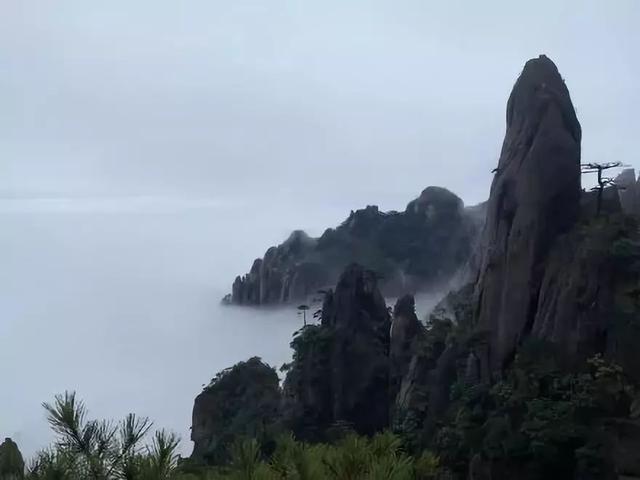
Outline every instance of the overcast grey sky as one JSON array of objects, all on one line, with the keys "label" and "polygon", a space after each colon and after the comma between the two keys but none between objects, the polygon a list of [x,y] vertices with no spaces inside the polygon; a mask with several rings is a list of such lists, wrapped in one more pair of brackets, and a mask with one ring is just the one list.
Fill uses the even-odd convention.
[{"label": "overcast grey sky", "polygon": [[504,109],[510,89],[526,59],[546,52],[557,64],[569,86],[584,132],[584,159],[637,161],[639,92],[640,2],[636,0],[455,1],[241,0],[162,1],[158,0],[0,0],[0,197],[183,197],[213,201],[292,201],[296,199],[354,207],[375,202],[386,208],[399,208],[428,184],[447,186],[472,204],[486,198],[504,131]]},{"label": "overcast grey sky", "polygon": [[300,227],[316,235],[345,218],[350,209],[377,202],[383,209],[400,209],[427,185],[446,185],[470,204],[486,199],[504,133],[505,103],[525,60],[546,52],[558,65],[569,86],[582,125],[584,160],[621,160],[638,166],[640,0],[513,1],[321,0],[0,0],[0,373],[4,390],[0,394],[0,435],[14,437],[27,457],[51,440],[40,403],[67,389],[77,390],[97,418],[118,418],[133,410],[183,435],[183,453],[188,453],[192,399],[217,371],[256,353],[275,365],[290,359],[290,333],[299,323],[292,310],[258,314],[252,310],[224,309],[217,304],[237,274],[247,271],[253,259]]}]

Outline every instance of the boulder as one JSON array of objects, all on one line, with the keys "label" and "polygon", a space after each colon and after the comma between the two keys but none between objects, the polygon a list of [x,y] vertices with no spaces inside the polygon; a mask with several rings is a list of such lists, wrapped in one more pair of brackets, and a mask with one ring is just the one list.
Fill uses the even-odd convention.
[{"label": "boulder", "polygon": [[571,229],[578,218],[580,203],[580,153],[581,131],[568,90],[554,63],[544,55],[527,62],[511,93],[507,106],[507,128],[497,169],[492,183],[482,243],[483,253],[477,286],[477,317],[479,327],[492,332],[491,363],[493,369],[500,369],[513,353],[517,344],[530,330],[534,319],[544,272],[544,262],[557,238]]}]

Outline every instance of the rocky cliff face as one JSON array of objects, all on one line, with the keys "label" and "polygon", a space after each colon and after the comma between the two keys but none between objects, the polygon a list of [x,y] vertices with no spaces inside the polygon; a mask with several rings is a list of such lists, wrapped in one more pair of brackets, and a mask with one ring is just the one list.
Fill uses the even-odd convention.
[{"label": "rocky cliff face", "polygon": [[578,217],[580,201],[580,153],[581,131],[567,88],[555,65],[545,55],[527,62],[511,93],[507,106],[507,129],[487,208],[487,217],[482,243],[483,254],[477,287],[477,316],[479,327],[492,332],[491,365],[499,369],[513,353],[517,344],[530,330],[534,322],[547,257],[558,237],[572,229]]},{"label": "rocky cliff face", "polygon": [[614,323],[624,303],[619,292],[634,282],[635,273],[625,272],[612,253],[618,242],[633,242],[638,233],[632,219],[626,218],[624,214],[635,214],[635,174],[631,171],[623,172],[616,181],[621,185],[604,190],[601,214],[597,215],[595,192],[582,193],[580,189],[580,147],[581,131],[567,89],[554,64],[545,56],[528,62],[515,85],[507,106],[507,130],[497,171],[492,185],[481,249],[483,253],[476,290],[477,299],[476,314],[477,329],[489,332],[489,363],[493,371],[501,369],[511,358],[522,341],[530,337],[551,342],[559,346],[566,358],[575,361],[598,352],[611,351],[611,339],[617,330]]},{"label": "rocky cliff face", "polygon": [[351,264],[340,277],[334,294],[328,294],[323,306],[322,317],[322,325],[333,329],[333,339],[331,347],[331,382],[333,401],[333,420],[352,423],[357,432],[369,434],[376,432],[388,425],[389,379],[389,367],[388,360],[389,350],[390,320],[384,299],[377,285],[377,279],[374,273],[356,264]]},{"label": "rocky cliff face", "polygon": [[[629,376],[640,380],[640,364],[631,353],[629,338],[640,339],[640,328],[632,319],[637,316],[638,304],[634,296],[640,282],[640,248],[637,219],[623,214],[618,192],[614,187],[605,192],[601,215],[596,215],[594,194],[580,191],[580,129],[566,87],[553,63],[544,56],[527,63],[511,94],[507,109],[507,132],[487,207],[487,220],[478,251],[476,282],[448,295],[435,309],[426,330],[427,348],[423,346],[413,355],[396,403],[401,418],[418,411],[419,424],[428,431],[450,405],[449,392],[453,384],[488,388],[511,363],[523,343],[535,340],[550,344],[566,365],[584,365],[587,358],[599,353],[618,362]],[[439,325],[450,326],[438,335]],[[439,339],[438,348],[434,349],[433,338]]]},{"label": "rocky cliff face", "polygon": [[[374,206],[351,214],[341,226],[317,239],[302,242],[306,247],[277,249],[255,264],[240,291],[257,304],[266,299],[260,291],[281,291],[285,282],[263,273],[264,264],[279,259],[269,271],[284,271],[288,260],[345,262],[344,251],[377,252],[367,259],[389,273],[388,258],[406,276],[441,279],[462,245],[475,247],[464,278],[472,280],[440,301],[423,326],[417,319],[412,296],[403,296],[394,307],[392,323],[377,281],[380,275],[358,265],[349,265],[323,300],[321,325],[309,325],[298,331],[292,343],[294,358],[288,368],[280,411],[285,425],[303,440],[326,440],[332,428],[347,426],[365,435],[389,427],[401,434],[405,448],[415,453],[433,447],[445,464],[467,478],[614,478],[620,471],[640,475],[637,459],[640,407],[640,356],[636,355],[640,331],[640,233],[638,216],[634,212],[635,175],[626,173],[617,180],[628,189],[606,188],[599,214],[594,193],[580,190],[580,152],[581,130],[566,87],[554,64],[544,56],[528,61],[512,92],[507,105],[507,129],[489,200],[483,235],[477,243],[467,242],[471,215],[449,191],[429,187],[401,213],[382,213]],[[194,437],[213,438],[209,426],[194,428]],[[476,228],[484,217],[481,206],[472,213]],[[202,412],[217,410],[200,400]]]},{"label": "rocky cliff face", "polygon": [[417,347],[417,340],[422,331],[422,325],[418,319],[415,310],[415,301],[413,296],[409,295],[405,295],[398,300],[395,305],[393,311],[393,318],[391,328],[389,358],[390,356],[390,379],[391,383],[390,390],[391,398],[395,398],[399,392],[402,380],[408,372],[412,357],[416,353]]},{"label": "rocky cliff face", "polygon": [[633,375],[640,370],[640,362],[631,362],[630,348],[623,346],[620,332],[632,328],[629,321],[617,327],[612,319],[620,317],[621,292],[631,290],[637,279],[636,273],[625,272],[612,252],[617,249],[632,258],[637,235],[633,221],[621,215],[616,189],[609,189],[602,218],[595,218],[594,198],[580,190],[580,147],[581,131],[567,89],[554,64],[545,56],[528,61],[510,96],[507,107],[507,131],[488,203],[484,231],[469,265],[469,277],[473,282],[445,297],[435,309],[413,355],[396,400],[397,423],[400,429],[417,424],[428,432],[450,404],[450,389],[457,381],[461,386],[490,385],[513,358],[520,344],[530,338],[548,341],[557,346],[567,361],[574,363],[598,352],[610,352]]},{"label": "rocky cliff face", "polygon": [[344,271],[337,284],[335,291],[327,294],[323,305],[321,325],[305,327],[292,345],[296,353],[284,386],[288,412],[293,412],[288,421],[302,438],[313,436],[305,427],[309,418],[317,419],[323,429],[335,424],[348,425],[358,432],[368,434],[378,431],[389,424],[389,342],[390,318],[383,298],[378,288],[375,274],[354,263]]},{"label": "rocky cliff face", "polygon": [[260,438],[266,434],[269,428],[279,417],[279,409],[281,400],[278,375],[274,369],[265,364],[256,356],[245,362],[241,362],[219,373],[195,400],[192,417],[191,439],[194,443],[194,449],[191,458],[198,462],[216,464],[228,461],[229,450],[235,439],[243,436]]},{"label": "rocky cliff face", "polygon": [[571,232],[558,240],[546,260],[544,274],[530,334],[533,337],[551,342],[557,345],[569,361],[581,361],[596,353],[604,354],[622,366],[627,374],[640,381],[640,364],[630,344],[640,339],[640,328],[633,319],[637,317],[640,305],[634,297],[640,284],[640,248],[637,218],[618,213],[586,219]]},{"label": "rocky cliff face", "polygon": [[313,293],[328,281],[326,270],[319,264],[307,258],[314,249],[318,241],[311,238],[303,231],[294,231],[287,240],[278,246],[269,248],[262,259],[256,259],[251,267],[250,272],[242,277],[238,276],[233,283],[231,297],[227,299],[231,303],[243,305],[260,305],[282,303],[298,298],[303,298],[307,295]]},{"label": "rocky cliff face", "polygon": [[449,280],[466,262],[479,230],[478,209],[465,209],[459,197],[445,189],[437,187],[428,187],[401,212],[382,212],[374,205],[355,211],[336,229],[327,229],[321,237],[314,239],[299,231],[294,232],[283,244],[270,248],[262,259],[256,259],[248,274],[235,278],[231,294],[224,298],[227,303],[239,305],[263,305],[305,300],[319,289],[333,287],[346,265],[356,262],[377,272],[381,278],[380,287],[385,295],[399,296],[405,293],[441,285]]}]

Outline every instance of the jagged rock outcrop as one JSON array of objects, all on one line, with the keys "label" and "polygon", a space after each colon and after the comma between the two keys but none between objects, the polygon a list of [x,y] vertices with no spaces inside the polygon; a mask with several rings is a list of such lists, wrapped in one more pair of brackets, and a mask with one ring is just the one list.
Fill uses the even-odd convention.
[{"label": "jagged rock outcrop", "polygon": [[219,373],[195,400],[192,417],[191,439],[194,443],[194,449],[191,458],[198,463],[220,464],[228,460],[229,450],[235,440],[242,437],[260,438],[267,433],[270,426],[278,421],[280,413],[281,395],[278,376],[275,370],[261,361],[259,357],[253,357],[245,362],[241,362]]},{"label": "jagged rock outcrop", "polygon": [[492,183],[482,244],[483,254],[477,288],[477,315],[479,328],[492,331],[491,362],[493,369],[499,369],[513,353],[518,342],[527,335],[533,324],[544,274],[544,263],[557,238],[571,229],[578,218],[580,203],[580,153],[581,129],[567,88],[554,63],[544,55],[527,62],[511,93],[507,106],[507,129],[496,173]]},{"label": "jagged rock outcrop", "polygon": [[499,164],[492,187],[485,228],[478,250],[481,258],[476,275],[477,282],[451,293],[433,310],[420,347],[413,357],[397,398],[395,426],[401,431],[416,432],[429,439],[437,432],[439,419],[456,411],[451,395],[453,385],[467,399],[480,392],[479,399],[498,381],[525,345],[549,345],[563,367],[584,368],[585,360],[598,353],[622,366],[622,372],[640,382],[640,360],[633,353],[640,331],[637,320],[640,277],[640,245],[637,218],[623,215],[617,189],[611,187],[604,192],[601,213],[596,216],[595,195],[580,190],[580,128],[563,81],[550,60],[542,56],[527,63],[511,95],[507,110],[507,132]]},{"label": "jagged rock outcrop", "polygon": [[[482,240],[482,234],[477,234],[471,245],[471,250],[467,261],[452,280],[452,285],[466,285],[475,282],[481,267],[482,258],[484,253],[482,249],[483,245]],[[486,201],[476,205],[464,209],[466,214],[473,224],[474,231],[481,232],[484,230],[488,202]]]},{"label": "jagged rock outcrop", "polygon": [[[547,340],[559,346],[568,358],[575,359],[612,349],[614,343],[620,352],[614,358],[626,357],[625,368],[632,364],[630,349],[621,347],[620,334],[611,326],[623,283],[634,285],[633,274],[621,272],[612,256],[612,249],[620,239],[636,238],[633,227],[616,214],[615,202],[608,202],[606,221],[595,220],[588,197],[580,188],[580,128],[565,85],[554,64],[544,56],[527,63],[511,94],[507,109],[507,132],[487,208],[486,224],[478,249],[476,266],[470,261],[470,272],[476,269],[475,282],[449,294],[437,305],[430,317],[422,347],[414,354],[396,400],[400,421],[417,423],[427,435],[450,404],[450,389],[455,381],[469,388],[493,383],[495,376],[513,357],[520,343],[530,337]],[[640,372],[640,364],[631,369]]]},{"label": "jagged rock outcrop", "polygon": [[446,189],[438,187],[427,187],[418,198],[410,202],[403,212],[381,212],[376,205],[349,213],[349,217],[336,229],[327,229],[320,238],[314,239],[299,231],[293,233],[287,241],[277,247],[271,247],[262,259],[257,259],[248,274],[235,278],[231,294],[224,298],[225,303],[241,305],[263,305],[305,300],[319,289],[332,287],[345,267],[354,261],[377,272],[380,277],[380,287],[385,295],[398,296],[423,289],[439,287],[450,279],[466,262],[480,230],[478,215],[484,212],[474,207],[465,209],[460,198]]},{"label": "jagged rock outcrop", "polygon": [[393,310],[393,318],[391,326],[389,358],[390,356],[390,380],[391,384],[390,389],[391,398],[395,399],[400,389],[401,383],[403,378],[408,372],[412,357],[416,353],[418,337],[421,333],[422,325],[418,319],[415,310],[415,298],[411,295],[406,295],[397,300]]},{"label": "jagged rock outcrop", "polygon": [[[628,214],[636,201],[614,186],[604,190],[601,196],[580,190],[580,128],[567,89],[554,64],[543,56],[528,62],[513,89],[507,107],[507,130],[489,201],[471,214],[450,191],[429,187],[401,213],[383,213],[373,206],[354,212],[337,230],[329,229],[317,241],[298,234],[257,261],[248,275],[237,280],[233,295],[244,303],[259,304],[295,298],[298,292],[287,283],[289,269],[313,261],[339,265],[350,257],[343,252],[357,252],[378,268],[374,272],[353,263],[344,270],[334,289],[325,294],[320,325],[306,325],[293,338],[294,361],[283,369],[287,371],[279,410],[283,425],[305,441],[326,440],[345,426],[367,435],[389,427],[402,435],[404,448],[413,453],[432,447],[446,467],[467,478],[614,478],[619,473],[640,473],[638,460],[640,359],[636,352],[640,332],[640,219]],[[414,297],[404,295],[395,305],[392,322],[377,283],[381,271],[388,274],[383,281],[407,287],[406,277],[441,279],[448,275],[461,244],[476,250],[462,278],[473,280],[443,298],[423,326],[416,317]],[[196,425],[194,409],[194,437],[200,440],[199,457],[225,441],[211,432],[228,430],[213,413],[221,397],[211,398],[216,381],[195,402],[201,417],[214,418]],[[483,220],[482,207],[488,211],[481,241],[465,243]],[[618,178],[618,184],[636,185],[634,173]],[[229,410],[225,416],[241,419],[233,424],[256,424]],[[273,422],[270,411],[254,416]]]},{"label": "jagged rock outcrop", "polygon": [[331,382],[333,402],[333,420],[351,423],[357,432],[370,434],[380,430],[388,425],[389,379],[389,366],[388,362],[390,335],[390,318],[384,299],[377,285],[377,277],[375,273],[356,264],[351,264],[342,274],[334,292],[327,295],[324,302],[322,312],[322,325],[333,329],[333,337],[331,347]]},{"label": "jagged rock outcrop", "polygon": [[245,305],[262,305],[286,302],[298,298],[304,298],[307,294],[315,293],[318,288],[326,284],[328,280],[327,273],[322,265],[308,258],[309,254],[314,250],[317,240],[310,237],[304,232],[299,230],[293,232],[288,239],[279,246],[269,248],[262,259],[255,260],[248,274],[236,277],[232,287],[231,297],[225,300],[230,303]]},{"label": "jagged rock outcrop", "polygon": [[4,442],[0,446],[0,480],[19,480],[23,478],[25,465],[22,455],[16,443],[10,438],[5,438]]},{"label": "jagged rock outcrop", "polygon": [[437,217],[441,217],[444,219],[454,218],[461,215],[463,208],[463,202],[459,197],[448,190],[441,187],[431,186],[424,189],[421,193],[419,197],[409,202],[405,210],[405,214],[423,216],[432,221],[437,221]]},{"label": "jagged rock outcrop", "polygon": [[[390,317],[383,298],[377,285],[377,278],[374,273],[356,264],[352,264],[345,269],[334,290],[327,293],[323,304],[321,325],[312,325],[304,327],[292,344],[294,348],[294,361],[290,366],[284,385],[286,412],[290,412],[287,422],[300,438],[318,438],[326,428],[337,424],[348,425],[359,433],[370,434],[385,428],[389,422],[389,353]],[[314,419],[318,428],[310,433],[306,428],[309,418]]]},{"label": "jagged rock outcrop", "polygon": [[[454,324],[447,314],[460,310],[451,296],[447,296],[447,300],[443,302],[447,304],[447,308],[441,307],[436,309],[429,319],[426,327],[421,327],[419,333],[412,342],[411,357],[405,374],[401,380],[397,394],[393,400],[392,410],[393,414],[392,423],[394,430],[405,433],[409,439],[418,432],[423,430],[428,417],[435,408],[441,408],[441,399],[447,396],[451,384],[455,379],[455,360],[456,356],[453,352],[457,347],[450,344],[448,340]],[[451,373],[448,379],[442,379],[444,372]]]}]

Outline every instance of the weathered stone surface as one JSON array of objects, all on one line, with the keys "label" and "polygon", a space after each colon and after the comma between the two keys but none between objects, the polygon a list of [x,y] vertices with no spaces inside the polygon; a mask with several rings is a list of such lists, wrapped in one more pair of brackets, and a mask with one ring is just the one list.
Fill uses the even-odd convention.
[{"label": "weathered stone surface", "polygon": [[492,184],[483,239],[483,255],[477,289],[479,327],[492,331],[491,365],[499,369],[513,352],[520,339],[527,334],[533,322],[540,288],[544,274],[544,262],[557,237],[571,229],[579,215],[580,189],[580,152],[581,130],[566,86],[555,65],[545,55],[527,62],[513,89],[507,105],[507,129],[497,170]]},{"label": "weathered stone surface", "polygon": [[241,362],[219,373],[195,400],[192,417],[191,439],[194,443],[194,449],[191,458],[198,462],[214,464],[224,463],[228,459],[229,449],[235,440],[243,436],[256,437],[265,434],[265,429],[278,420],[281,400],[278,375],[275,370],[264,363],[256,356],[245,362]]},{"label": "weathered stone surface", "polygon": [[321,325],[331,327],[334,331],[331,348],[331,362],[333,409],[333,420],[351,423],[357,432],[368,434],[381,430],[388,425],[389,385],[389,366],[390,318],[384,299],[377,285],[377,278],[374,273],[356,264],[352,264],[344,271],[339,280],[334,293],[324,302]]},{"label": "weathered stone surface", "polygon": [[[483,238],[481,234],[477,234],[474,238],[471,245],[471,250],[467,261],[454,277],[452,281],[452,285],[464,285],[474,283],[478,277],[484,252],[483,247]],[[465,208],[465,213],[467,217],[473,224],[473,229],[477,232],[483,232],[486,220],[487,206],[488,202],[486,201],[479,204]]]},{"label": "weathered stone surface", "polygon": [[413,435],[425,427],[430,428],[434,425],[436,412],[441,413],[446,406],[451,384],[456,380],[456,365],[458,354],[457,346],[450,343],[448,338],[453,326],[450,320],[437,317],[431,317],[426,328],[422,328],[415,342],[415,348],[406,373],[402,379],[393,409],[393,426],[396,430]]},{"label": "weathered stone surface", "polygon": [[423,327],[417,317],[415,311],[415,302],[414,297],[409,294],[398,299],[394,307],[390,339],[390,362],[391,398],[395,398],[399,391],[402,380],[409,370],[411,359],[416,352],[417,347],[416,343]]},{"label": "weathered stone surface", "polygon": [[616,231],[605,228],[593,228],[581,232],[576,231],[559,239],[546,260],[544,274],[535,308],[535,316],[532,324],[531,335],[563,346],[563,351],[573,357],[579,354],[583,356],[604,350],[605,344],[601,340],[597,346],[597,338],[604,339],[608,321],[612,311],[615,287],[612,267],[609,262],[609,248],[616,235]]},{"label": "weathered stone surface", "polygon": [[262,259],[255,260],[249,273],[241,277],[236,277],[232,287],[231,297],[223,302],[232,304],[247,305],[262,305],[286,302],[291,299],[302,298],[309,294],[313,293],[327,282],[326,273],[323,267],[317,263],[304,260],[308,253],[313,250],[317,240],[310,238],[304,231],[294,231],[287,240],[277,247],[269,248]]},{"label": "weathered stone surface", "polygon": [[328,292],[323,305],[321,325],[305,327],[292,344],[294,348],[294,359],[285,382],[286,409],[296,413],[299,418],[290,418],[288,422],[303,431],[296,431],[302,438],[312,436],[306,429],[305,417],[314,418],[323,428],[335,424],[350,425],[356,431],[363,434],[370,434],[389,426],[389,352],[390,318],[383,298],[378,288],[376,274],[354,263],[346,268],[338,281],[335,292]]}]

